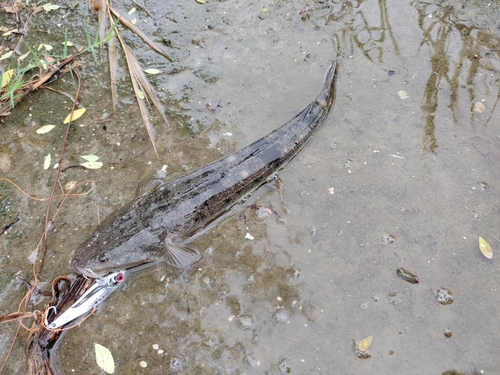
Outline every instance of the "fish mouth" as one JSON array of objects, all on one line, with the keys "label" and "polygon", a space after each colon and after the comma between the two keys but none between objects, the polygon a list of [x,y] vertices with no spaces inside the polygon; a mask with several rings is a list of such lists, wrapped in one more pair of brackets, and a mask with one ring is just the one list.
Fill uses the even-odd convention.
[{"label": "fish mouth", "polygon": [[73,260],[72,265],[73,270],[77,273],[90,278],[97,278],[103,276],[103,273],[102,275],[94,272],[92,269],[88,268],[81,267],[76,260]]}]

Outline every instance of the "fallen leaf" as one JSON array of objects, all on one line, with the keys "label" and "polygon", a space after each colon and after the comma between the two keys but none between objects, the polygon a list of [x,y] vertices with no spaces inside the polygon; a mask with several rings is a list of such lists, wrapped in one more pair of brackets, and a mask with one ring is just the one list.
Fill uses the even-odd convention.
[{"label": "fallen leaf", "polygon": [[130,9],[128,13],[130,15],[136,12],[136,8],[134,7]]},{"label": "fallen leaf", "polygon": [[14,74],[14,69],[12,69],[5,71],[2,75],[1,84],[0,88],[2,88],[6,86],[10,81],[12,77]]},{"label": "fallen leaf", "polygon": [[45,157],[44,162],[44,169],[46,170],[50,167],[51,159],[51,155],[50,153]]},{"label": "fallen leaf", "polygon": [[6,37],[18,32],[19,31],[16,27],[16,29],[12,29],[8,31],[3,33],[2,36],[5,37]]},{"label": "fallen leaf", "polygon": [[493,252],[491,246],[481,237],[479,237],[479,247],[481,252],[486,258],[491,259],[492,259],[493,255]]},{"label": "fallen leaf", "polygon": [[373,336],[369,336],[361,340],[358,345],[358,349],[362,352],[366,352],[370,346],[373,340]]},{"label": "fallen leaf", "polygon": [[161,73],[161,71],[157,69],[152,68],[144,70],[144,72],[152,75],[159,74]]},{"label": "fallen leaf", "polygon": [[136,93],[137,97],[142,100],[146,99],[145,98],[145,96],[144,92],[140,91],[142,90],[137,90]]},{"label": "fallen leaf", "polygon": [[196,0],[197,3],[204,4],[206,3],[206,0]]},{"label": "fallen leaf", "polygon": [[14,51],[10,51],[6,53],[0,57],[0,61],[6,59],[10,58],[12,56],[13,52]]},{"label": "fallen leaf", "polygon": [[114,372],[115,366],[114,360],[112,355],[108,348],[105,347],[97,343],[94,343],[96,356],[96,361],[99,367],[103,369],[106,373],[111,374]]},{"label": "fallen leaf", "polygon": [[83,162],[85,163],[80,163],[80,165],[86,167],[84,168],[93,169],[98,169],[102,168],[103,164],[102,162]]},{"label": "fallen leaf", "polygon": [[20,11],[21,7],[19,5],[9,6],[5,5],[7,6],[3,6],[4,11],[7,13],[18,13]]},{"label": "fallen leaf", "polygon": [[67,46],[69,47],[73,46],[73,43],[69,41],[64,41],[66,42],[62,42],[62,44]]},{"label": "fallen leaf", "polygon": [[28,52],[22,55],[17,59],[21,61],[24,60],[30,53],[30,51],[28,51]]},{"label": "fallen leaf", "polygon": [[477,102],[473,104],[473,106],[472,111],[477,113],[481,113],[486,109],[485,105],[481,102]]},{"label": "fallen leaf", "polygon": [[405,100],[404,99],[410,98],[409,97],[406,91],[402,90],[398,91],[398,95],[401,99]]},{"label": "fallen leaf", "polygon": [[81,155],[80,157],[89,162],[96,162],[99,158],[98,156],[94,155]]},{"label": "fallen leaf", "polygon": [[74,121],[79,118],[85,113],[86,109],[84,108],[79,108],[81,109],[77,109],[72,113],[71,113],[67,116],[63,122],[65,124],[69,123],[70,121]]},{"label": "fallen leaf", "polygon": [[60,8],[60,6],[59,5],[55,5],[50,3],[46,3],[46,4],[40,6],[47,12],[48,12],[52,10],[56,10]]},{"label": "fallen leaf", "polygon": [[45,125],[36,130],[37,135],[38,134],[44,134],[50,132],[54,127],[55,129],[55,125]]}]

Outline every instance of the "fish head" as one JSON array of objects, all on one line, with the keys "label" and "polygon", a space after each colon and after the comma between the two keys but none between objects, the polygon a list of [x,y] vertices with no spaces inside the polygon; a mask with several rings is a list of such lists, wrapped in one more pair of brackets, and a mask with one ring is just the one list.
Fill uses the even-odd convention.
[{"label": "fish head", "polygon": [[143,264],[151,262],[158,259],[159,245],[161,242],[157,234],[144,230],[128,238],[117,236],[106,238],[102,238],[97,231],[90,238],[79,246],[76,250],[71,261],[72,268],[78,273],[91,278],[102,277],[109,273],[130,269]]}]

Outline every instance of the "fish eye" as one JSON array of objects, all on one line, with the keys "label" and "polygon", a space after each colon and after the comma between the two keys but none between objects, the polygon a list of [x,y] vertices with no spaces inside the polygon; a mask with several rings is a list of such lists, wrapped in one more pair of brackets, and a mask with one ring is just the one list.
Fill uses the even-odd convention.
[{"label": "fish eye", "polygon": [[102,254],[98,258],[101,263],[104,263],[109,260],[110,257],[108,253],[106,252]]}]

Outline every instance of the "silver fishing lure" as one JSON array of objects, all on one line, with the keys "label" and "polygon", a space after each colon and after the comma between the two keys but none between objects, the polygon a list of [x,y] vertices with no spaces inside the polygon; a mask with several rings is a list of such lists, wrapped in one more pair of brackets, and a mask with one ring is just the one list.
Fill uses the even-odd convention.
[{"label": "silver fishing lure", "polygon": [[[126,278],[126,271],[117,271],[100,278],[96,278],[87,291],[70,307],[54,320],[54,321],[49,324],[46,317],[45,323],[48,328],[53,329],[58,329],[72,321],[85,316],[95,308],[113,292]],[[49,307],[57,314],[56,306]]]}]

